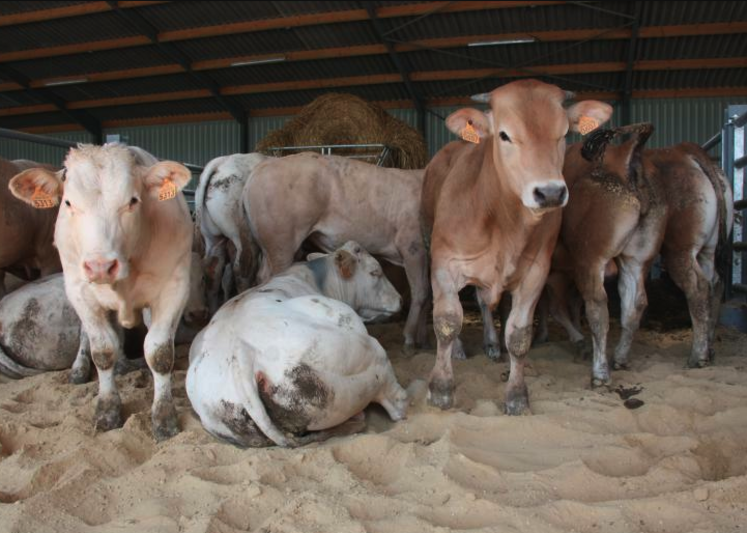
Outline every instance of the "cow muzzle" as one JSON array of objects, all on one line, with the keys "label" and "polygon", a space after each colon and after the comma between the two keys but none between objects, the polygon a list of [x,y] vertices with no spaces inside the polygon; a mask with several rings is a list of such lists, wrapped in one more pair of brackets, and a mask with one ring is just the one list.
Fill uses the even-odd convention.
[{"label": "cow muzzle", "polygon": [[121,262],[117,259],[97,258],[83,262],[83,269],[87,280],[92,283],[103,284],[110,284],[116,281],[121,273]]},{"label": "cow muzzle", "polygon": [[522,200],[526,207],[536,210],[545,210],[563,207],[567,204],[568,198],[568,189],[564,182],[560,181],[554,181],[549,183],[537,184],[531,184],[527,189]]}]

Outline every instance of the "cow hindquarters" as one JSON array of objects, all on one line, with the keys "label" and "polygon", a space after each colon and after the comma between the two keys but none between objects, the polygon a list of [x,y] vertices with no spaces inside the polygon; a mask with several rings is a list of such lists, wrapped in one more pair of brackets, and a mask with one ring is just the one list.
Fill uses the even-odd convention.
[{"label": "cow hindquarters", "polygon": [[457,343],[463,320],[463,310],[459,300],[458,291],[462,288],[457,285],[450,272],[434,263],[431,277],[434,299],[434,329],[437,341],[437,349],[435,365],[430,375],[429,382],[428,400],[430,404],[445,410],[451,408],[454,402],[454,384],[452,362],[452,353]]}]

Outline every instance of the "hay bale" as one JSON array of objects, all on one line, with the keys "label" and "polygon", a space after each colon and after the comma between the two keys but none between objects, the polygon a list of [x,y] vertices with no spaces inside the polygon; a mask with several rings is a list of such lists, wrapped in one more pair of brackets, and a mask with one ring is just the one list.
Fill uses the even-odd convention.
[{"label": "hay bale", "polygon": [[[272,154],[270,147],[354,144],[387,144],[393,153],[385,165],[399,168],[412,169],[425,167],[427,154],[425,142],[421,134],[404,122],[391,116],[382,108],[353,95],[329,93],[316,99],[307,106],[281,129],[272,131],[256,145],[255,151]],[[366,153],[365,150],[346,149],[334,151],[341,155],[352,155]]]}]

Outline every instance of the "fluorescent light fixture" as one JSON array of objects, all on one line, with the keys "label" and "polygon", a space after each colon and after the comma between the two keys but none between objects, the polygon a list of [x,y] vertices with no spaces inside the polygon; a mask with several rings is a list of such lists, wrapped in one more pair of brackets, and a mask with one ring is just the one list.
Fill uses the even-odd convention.
[{"label": "fluorescent light fixture", "polygon": [[65,80],[53,81],[44,83],[44,86],[49,87],[67,85],[83,83],[88,82],[88,78],[83,78],[79,79]]},{"label": "fluorescent light fixture", "polygon": [[468,47],[488,46],[501,45],[524,44],[536,42],[536,38],[532,37],[527,38],[509,39],[490,41],[484,41],[480,42],[468,43]]},{"label": "fluorescent light fixture", "polygon": [[264,64],[282,62],[286,60],[286,56],[276,56],[278,57],[273,57],[251,60],[235,62],[230,64],[231,67],[238,67],[252,65]]}]

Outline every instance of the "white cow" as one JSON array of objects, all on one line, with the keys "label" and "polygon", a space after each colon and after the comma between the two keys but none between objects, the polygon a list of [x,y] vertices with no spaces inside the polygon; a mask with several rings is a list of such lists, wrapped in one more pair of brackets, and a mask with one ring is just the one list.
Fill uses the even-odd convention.
[{"label": "white cow", "polygon": [[[220,305],[230,296],[231,286],[234,282],[239,293],[248,289],[252,284],[257,266],[255,245],[244,212],[242,202],[242,192],[246,182],[255,166],[269,157],[256,153],[230,155],[216,158],[208,163],[201,175],[195,194],[195,213],[200,232],[205,243],[205,266],[207,277],[209,307],[211,313],[215,313]],[[229,260],[228,240],[236,248],[231,267],[225,271],[233,274],[232,278],[223,279],[225,266]],[[223,287],[224,297],[220,294]]]},{"label": "white cow", "polygon": [[213,435],[241,446],[296,446],[360,430],[362,421],[357,415],[372,401],[381,404],[395,421],[405,417],[407,395],[397,381],[384,349],[367,332],[358,314],[370,320],[397,312],[401,305],[401,297],[384,276],[377,261],[353,241],[331,254],[310,254],[310,262],[297,264],[268,282],[228,301],[195,340],[190,351],[190,364],[186,381],[187,394],[204,427]]},{"label": "white cow", "polygon": [[154,379],[154,399],[152,407],[153,435],[159,440],[171,437],[179,431],[171,393],[171,374],[174,357],[174,335],[188,296],[192,240],[192,225],[187,205],[180,191],[191,179],[190,171],[176,162],[160,162],[141,149],[115,144],[102,146],[80,145],[68,153],[62,173],[37,168],[26,170],[11,180],[10,187],[15,196],[37,207],[41,204],[53,205],[62,202],[55,229],[55,244],[59,250],[63,268],[66,292],[89,336],[93,360],[99,375],[99,390],[95,418],[95,428],[105,431],[122,426],[121,401],[114,379],[114,365],[122,350],[120,339],[109,318],[114,313],[122,327],[133,327],[139,322],[144,307],[152,311],[152,324],[145,339],[144,353]]}]

